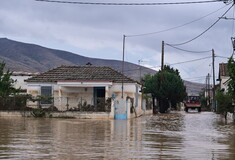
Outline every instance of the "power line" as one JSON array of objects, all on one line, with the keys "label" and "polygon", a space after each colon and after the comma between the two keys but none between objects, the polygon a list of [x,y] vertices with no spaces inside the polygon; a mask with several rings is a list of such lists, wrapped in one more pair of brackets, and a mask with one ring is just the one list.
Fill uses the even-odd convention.
[{"label": "power line", "polygon": [[211,56],[207,56],[209,57],[205,57],[191,60],[187,61],[179,62],[171,64],[169,64],[170,66],[180,64],[192,62],[201,60],[211,58]]},{"label": "power line", "polygon": [[153,32],[139,34],[127,35],[125,36],[127,37],[131,37],[146,36],[156,34],[162,33],[165,32],[176,29],[180,28],[193,23],[198,21],[211,15],[226,7],[227,5],[224,6],[212,12],[208,13],[208,14],[201,17],[192,21],[184,23],[184,24],[177,26],[166,29],[161,30]]},{"label": "power line", "polygon": [[185,80],[192,79],[200,79],[198,78],[202,79],[203,77],[203,79],[207,76],[201,76],[197,77],[193,77],[187,78],[183,78],[184,80],[187,79]]},{"label": "power line", "polygon": [[229,59],[229,57],[219,56],[214,56],[220,58],[224,58]]},{"label": "power line", "polygon": [[200,1],[196,1],[180,2],[165,2],[149,3],[151,2],[147,3],[121,3],[105,2],[91,2],[75,1],[67,1],[51,0],[34,0],[37,1],[44,2],[61,3],[75,4],[82,5],[98,5],[121,6],[145,6],[168,5],[176,5],[191,4],[208,3],[220,2],[223,0],[214,0]]},{"label": "power line", "polygon": [[[204,31],[197,36],[189,40],[182,43],[175,44],[171,44],[169,45],[176,46],[183,45],[193,41],[195,40],[204,34],[208,31],[215,25],[219,22],[221,18],[218,18],[215,22]],[[227,11],[223,13],[221,17],[225,17],[223,16],[226,15],[229,10],[234,6],[234,2],[233,5],[231,7],[230,6],[228,10],[225,10]]]},{"label": "power line", "polygon": [[166,43],[166,45],[167,45],[175,49],[180,50],[185,52],[194,53],[207,53],[212,51],[213,50],[199,51],[192,51],[179,48]]},{"label": "power line", "polygon": [[[211,56],[207,56],[209,57],[204,57],[196,59],[185,61],[174,63],[170,64],[166,64],[170,66],[180,64],[187,63],[191,62],[198,61],[205,59],[211,58]],[[161,66],[146,67],[143,67],[142,65],[142,70],[156,68],[160,68]],[[132,71],[139,70],[139,67],[135,69],[124,70],[124,72]]]}]

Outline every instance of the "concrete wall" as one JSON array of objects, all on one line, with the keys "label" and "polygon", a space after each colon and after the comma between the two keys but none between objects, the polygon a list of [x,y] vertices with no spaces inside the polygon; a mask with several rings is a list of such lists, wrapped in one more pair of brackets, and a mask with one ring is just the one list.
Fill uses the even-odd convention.
[{"label": "concrete wall", "polygon": [[227,113],[227,119],[235,122],[235,117],[234,113]]},{"label": "concrete wall", "polygon": [[30,116],[31,115],[30,112],[26,112],[14,111],[0,111],[0,117],[19,117]]},{"label": "concrete wall", "polygon": [[[143,93],[139,92],[141,88],[141,86],[136,84],[130,83],[129,84],[125,83],[124,85],[123,94],[124,99],[126,99],[126,97],[128,97],[133,98],[133,102],[134,102],[133,106],[134,106],[136,110],[137,116],[139,116],[143,114],[143,111],[141,107],[142,103],[142,94]],[[121,99],[122,93],[122,84],[113,84],[109,91],[111,95],[112,94],[115,94],[116,98],[117,99]],[[138,102],[136,105],[136,87],[138,87]],[[131,104],[132,103],[127,103],[130,105],[129,108],[130,110]],[[136,115],[132,115],[132,117],[134,116]]]}]

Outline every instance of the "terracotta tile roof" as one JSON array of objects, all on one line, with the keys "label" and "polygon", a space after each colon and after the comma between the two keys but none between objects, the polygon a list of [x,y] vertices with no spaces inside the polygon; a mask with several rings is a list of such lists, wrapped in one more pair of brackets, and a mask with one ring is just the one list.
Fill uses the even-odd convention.
[{"label": "terracotta tile roof", "polygon": [[121,73],[109,67],[103,66],[105,67],[91,66],[62,66],[58,67],[43,73],[35,76],[24,81],[29,82],[48,82],[67,81],[110,81],[118,83],[122,83],[122,79],[124,83],[137,83],[137,82],[125,76]]},{"label": "terracotta tile roof", "polygon": [[220,63],[219,66],[219,76],[229,76],[227,67],[227,63]]}]

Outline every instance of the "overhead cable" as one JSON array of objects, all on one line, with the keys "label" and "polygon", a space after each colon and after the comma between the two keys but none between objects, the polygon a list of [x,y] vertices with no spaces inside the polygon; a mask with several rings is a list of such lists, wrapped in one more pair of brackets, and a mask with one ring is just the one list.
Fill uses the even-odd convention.
[{"label": "overhead cable", "polygon": [[[219,22],[221,18],[218,18],[215,22],[204,31],[197,36],[189,40],[182,43],[175,44],[171,44],[169,45],[176,46],[183,45],[193,41],[200,37],[208,31],[215,25]],[[228,10],[225,10],[227,11],[223,13],[221,17],[222,17],[227,14],[227,12],[234,6],[234,2],[232,6],[231,4],[231,8],[230,6]]]},{"label": "overhead cable", "polygon": [[[209,57],[205,57],[191,60],[179,62],[170,64],[165,64],[171,66],[173,65],[176,65],[186,63],[197,61],[199,61],[205,59],[211,58],[211,56],[207,56]],[[159,68],[162,66],[157,66],[147,67],[141,66],[141,70],[149,69],[154,68]],[[131,69],[125,70],[123,71],[125,72],[131,71],[140,70],[140,67],[139,67],[135,69]]]},{"label": "overhead cable", "polygon": [[166,43],[166,45],[167,45],[175,49],[180,50],[185,52],[194,53],[208,53],[212,51],[212,50],[198,51],[192,51],[179,48]]},{"label": "overhead cable", "polygon": [[220,56],[216,56],[214,57],[222,58],[229,59],[229,57]]},{"label": "overhead cable", "polygon": [[200,76],[196,77],[192,77],[188,78],[183,78],[184,80],[195,79],[200,79],[198,78],[202,79],[203,77],[203,79],[207,76]]},{"label": "overhead cable", "polygon": [[60,3],[76,4],[81,5],[101,5],[118,6],[145,6],[168,5],[177,5],[190,4],[207,3],[221,2],[221,0],[215,0],[199,1],[195,1],[179,2],[157,2],[153,3],[155,2],[143,3],[122,3],[106,2],[92,2],[76,1],[70,1],[54,0],[34,0],[37,1],[45,2]]},{"label": "overhead cable", "polygon": [[146,36],[150,35],[157,34],[169,31],[180,28],[193,23],[205,18],[217,12],[226,7],[228,6],[226,5],[218,9],[203,16],[197,19],[193,20],[189,22],[184,23],[184,24],[173,27],[166,29],[161,30],[153,32],[145,33],[138,34],[128,35],[124,35],[127,37],[133,37]]},{"label": "overhead cable", "polygon": [[179,62],[171,64],[169,64],[170,66],[175,65],[186,63],[197,61],[210,58],[212,57],[210,56],[206,57],[190,60],[188,61]]}]

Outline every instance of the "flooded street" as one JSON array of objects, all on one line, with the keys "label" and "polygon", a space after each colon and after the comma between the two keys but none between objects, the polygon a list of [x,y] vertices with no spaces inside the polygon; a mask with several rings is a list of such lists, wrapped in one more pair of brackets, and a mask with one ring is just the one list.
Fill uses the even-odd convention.
[{"label": "flooded street", "polygon": [[189,160],[193,159],[204,160],[226,159],[235,160],[235,126],[230,122],[225,123],[223,119],[218,115],[209,112],[193,113],[176,112],[176,113],[142,117],[130,120],[90,120],[68,119],[45,119],[23,118],[6,118],[0,117],[0,159],[17,159],[21,160],[34,159],[109,159],[160,159]]}]

